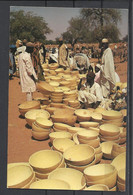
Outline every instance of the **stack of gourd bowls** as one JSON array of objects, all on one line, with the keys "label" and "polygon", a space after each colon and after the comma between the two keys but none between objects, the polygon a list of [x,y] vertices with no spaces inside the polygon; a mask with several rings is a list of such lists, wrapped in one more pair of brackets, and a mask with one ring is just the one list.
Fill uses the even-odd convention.
[{"label": "stack of gourd bowls", "polygon": [[80,144],[86,144],[93,147],[95,149],[95,153],[96,163],[98,163],[101,159],[103,154],[101,148],[100,144],[99,133],[93,130],[81,130],[83,131],[78,131],[77,133],[77,137]]},{"label": "stack of gourd bowls", "polygon": [[64,95],[62,90],[57,90],[59,89],[55,90],[56,91],[52,92],[51,97],[51,101],[57,103],[62,103],[63,101],[63,95]]},{"label": "stack of gourd bowls", "polygon": [[30,163],[9,163],[8,165],[7,182],[7,187],[10,188],[18,188],[25,189],[29,188],[32,183],[36,181],[35,173],[34,172],[32,168],[29,164]]},{"label": "stack of gourd bowls", "polygon": [[39,140],[44,140],[50,137],[49,136],[49,135],[51,131],[51,129],[53,125],[52,121],[45,118],[38,117],[34,123],[32,123],[32,135],[34,139]]},{"label": "stack of gourd bowls", "polygon": [[37,140],[44,140],[48,138],[49,136],[50,131],[51,133],[51,128],[53,124],[49,119],[50,118],[50,114],[46,111],[42,109],[33,109],[29,111],[25,114],[25,118],[28,125],[32,127],[32,137]]},{"label": "stack of gourd bowls", "polygon": [[72,126],[76,123],[77,118],[74,114],[74,111],[69,109],[59,109],[55,110],[53,115],[51,115],[51,118],[54,123],[64,123],[69,125]]},{"label": "stack of gourd bowls", "polygon": [[122,170],[121,168],[118,172],[117,186],[119,191],[125,191],[126,179],[126,170],[124,167]]},{"label": "stack of gourd bowls", "polygon": [[122,144],[126,142],[126,128],[123,127],[123,116],[122,112],[118,111],[110,110],[112,111],[103,111],[102,114],[102,122],[100,127],[101,141],[114,141],[116,143]]},{"label": "stack of gourd bowls", "polygon": [[102,142],[100,145],[103,153],[103,157],[107,159],[113,159],[120,154],[124,152],[126,152],[126,146],[123,146],[123,147],[118,144],[113,142],[114,141],[108,141],[106,142]]},{"label": "stack of gourd bowls", "polygon": [[84,174],[86,179],[87,186],[90,186],[98,184],[104,184],[104,185],[108,186],[108,188],[112,191],[113,189],[111,188],[116,188],[117,178],[117,170],[113,165],[109,164],[98,164],[96,165],[95,165],[88,167],[84,170]]},{"label": "stack of gourd bowls", "polygon": [[57,132],[68,131],[68,128],[71,126],[63,123],[54,123],[53,127],[53,131]]},{"label": "stack of gourd bowls", "polygon": [[50,114],[46,111],[42,109],[31,109],[30,111],[26,112],[25,117],[25,119],[28,125],[31,126],[32,126],[32,123],[34,123],[38,117],[45,118],[45,119],[49,119],[50,118]]},{"label": "stack of gourd bowls", "polygon": [[44,97],[49,98],[52,92],[54,92],[54,87],[50,85],[46,82],[42,81],[41,80],[38,84],[37,82],[37,89],[42,93]]},{"label": "stack of gourd bowls", "polygon": [[30,185],[30,189],[44,189],[59,190],[70,190],[70,185],[66,182],[62,180],[56,179],[42,179],[44,180],[40,180],[35,182]]},{"label": "stack of gourd bowls", "polygon": [[29,163],[30,165],[33,169],[35,173],[37,179],[47,179],[50,172],[51,172],[57,168],[64,167],[65,167],[65,164],[64,159],[61,153],[56,151],[50,150],[43,150],[36,152],[31,155],[29,159]]},{"label": "stack of gourd bowls", "polygon": [[60,151],[58,152],[64,153],[66,149],[67,150],[69,148],[70,148],[75,145],[76,145],[74,141],[72,140],[70,139],[72,138],[56,138],[54,139],[52,145],[53,143],[53,150]]},{"label": "stack of gourd bowls", "polygon": [[92,112],[86,109],[77,109],[76,111],[75,109],[75,114],[77,117],[77,121],[79,122],[90,121]]},{"label": "stack of gourd bowls", "polygon": [[[80,104],[78,100],[78,93],[76,89],[72,90],[67,86],[63,85],[65,86],[59,86],[60,84],[60,82],[54,81],[48,82],[50,83],[44,82],[43,81],[37,84],[37,86],[38,90],[42,93],[45,98],[51,98],[48,100],[50,104],[50,101],[54,103],[64,103],[64,104],[74,108],[79,108],[80,106]],[[66,83],[64,80],[64,84]],[[62,82],[63,84],[63,81]]]},{"label": "stack of gourd bowls", "polygon": [[33,99],[36,101],[40,101],[40,107],[41,109],[45,109],[51,102],[51,100],[47,97],[37,97]]},{"label": "stack of gourd bowls", "polygon": [[120,139],[119,143],[122,144],[124,144],[126,141],[126,127],[120,127]]},{"label": "stack of gourd bowls", "polygon": [[119,111],[109,110],[111,111],[106,111],[102,112],[102,123],[105,124],[113,124],[118,126],[121,127],[123,126],[123,116],[121,112]]},{"label": "stack of gourd bowls", "polygon": [[28,101],[24,102],[18,106],[20,114],[24,117],[25,117],[25,113],[32,109],[39,109],[40,107],[40,102],[38,101]]},{"label": "stack of gourd bowls", "polygon": [[[78,100],[78,94],[77,87],[80,80],[78,71],[70,71],[70,69],[68,67],[65,71],[63,68],[57,68],[58,66],[57,62],[52,64],[45,64],[44,68],[45,78],[45,82],[42,82],[38,84],[37,85],[38,90],[42,93],[46,92],[48,93],[45,93],[44,97],[50,97],[51,101],[57,103],[63,103],[70,106],[70,107],[77,108],[77,109],[80,108],[80,104]],[[54,88],[55,91],[51,94],[49,94],[47,89],[46,88],[45,83],[47,86],[50,85],[50,89]],[[45,88],[43,91],[42,88]],[[48,96],[49,95],[51,96]]]},{"label": "stack of gourd bowls", "polygon": [[69,184],[70,188],[70,190],[82,190],[84,189],[86,185],[86,181],[84,176],[82,172],[79,171],[72,168],[58,168],[60,169],[56,169],[56,170],[51,172],[48,177],[48,179],[55,179],[63,181]]},{"label": "stack of gourd bowls", "polygon": [[96,163],[95,152],[94,148],[86,144],[78,144],[80,145],[75,145],[71,147],[70,147],[64,151],[63,155],[66,163],[69,168],[72,168],[80,171],[83,172],[83,170],[87,167],[94,165]]},{"label": "stack of gourd bowls", "polygon": [[89,122],[85,121],[83,122],[79,122],[80,127],[85,128],[89,130],[91,130],[95,131],[99,133],[100,129],[99,131],[99,123],[98,122],[88,121]]},{"label": "stack of gourd bowls", "polygon": [[51,144],[52,142],[53,144],[54,139],[61,138],[73,139],[72,138],[72,134],[68,132],[62,131],[58,132],[51,132],[49,135]]},{"label": "stack of gourd bowls", "polygon": [[117,182],[117,187],[118,191],[125,191],[126,177],[126,152],[124,152],[120,154],[114,158],[111,164],[112,165],[115,167],[118,173]]},{"label": "stack of gourd bowls", "polygon": [[105,125],[101,125],[100,128],[100,136],[101,142],[108,141],[112,141],[116,143],[120,143],[119,142],[120,128],[118,126],[111,124],[103,124]]}]

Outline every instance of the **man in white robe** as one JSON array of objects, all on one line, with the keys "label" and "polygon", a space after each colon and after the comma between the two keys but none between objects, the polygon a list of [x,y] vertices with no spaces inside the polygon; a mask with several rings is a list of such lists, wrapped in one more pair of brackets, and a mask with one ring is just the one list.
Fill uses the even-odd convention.
[{"label": "man in white robe", "polygon": [[93,107],[94,108],[98,107],[103,99],[102,91],[100,85],[98,83],[94,82],[95,74],[92,72],[88,72],[87,77],[87,81],[83,86],[81,85],[82,79],[81,80],[78,87],[79,92],[78,95],[78,100],[82,103],[80,104],[85,105],[85,108],[89,107]]},{"label": "man in white robe", "polygon": [[114,88],[116,82],[115,77],[114,61],[113,56],[112,50],[108,47],[109,44],[107,39],[103,39],[102,42],[103,53],[102,57],[101,74],[101,84],[100,82],[101,86],[103,95],[105,98],[108,98],[112,89]]},{"label": "man in white robe", "polygon": [[30,53],[32,53],[33,49],[33,44],[31,43],[27,43],[27,47],[26,51],[22,51],[19,55],[18,60],[19,69],[20,79],[20,83],[22,91],[22,92],[26,93],[26,100],[28,101],[32,101],[32,96],[34,91],[35,93],[36,89],[37,76],[34,69],[31,58]]}]

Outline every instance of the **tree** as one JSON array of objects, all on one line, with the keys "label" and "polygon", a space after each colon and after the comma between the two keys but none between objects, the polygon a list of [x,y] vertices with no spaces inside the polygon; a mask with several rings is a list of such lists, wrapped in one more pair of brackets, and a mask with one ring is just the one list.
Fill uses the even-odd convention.
[{"label": "tree", "polygon": [[119,11],[115,9],[104,9],[98,8],[92,9],[87,9],[83,8],[80,13],[82,20],[85,21],[86,25],[90,24],[89,25],[89,27],[93,33],[92,32],[92,36],[94,33],[94,37],[99,43],[102,39],[102,38],[106,37],[110,39],[110,41],[114,41],[117,42],[119,38],[120,33],[118,28],[117,27],[118,22],[121,21],[121,16],[120,11]]},{"label": "tree", "polygon": [[108,37],[109,42],[118,42],[119,40],[119,31],[117,27],[113,25],[107,25],[103,28],[102,29],[101,31],[101,27],[96,28],[93,32],[93,40],[95,43],[96,39],[98,42],[101,42],[102,38],[106,37],[107,39]]},{"label": "tree", "polygon": [[55,42],[58,46],[59,44],[59,37],[56,37],[55,40]]},{"label": "tree", "polygon": [[128,35],[124,36],[126,37],[123,37],[122,41],[124,42],[128,42]]},{"label": "tree", "polygon": [[90,38],[89,33],[90,33],[88,29],[85,25],[84,21],[81,19],[83,18],[77,17],[73,18],[72,17],[70,21],[69,22],[69,27],[68,27],[66,32],[62,33],[63,39],[69,43],[73,44],[71,45],[73,46],[78,42],[76,41],[81,42],[89,42]]},{"label": "tree", "polygon": [[102,9],[96,8],[92,9],[87,9],[83,8],[80,12],[80,15],[74,18],[70,18],[72,19],[69,21],[69,26],[67,29],[67,31],[62,34],[63,37],[65,41],[67,41],[73,45],[78,41],[78,42],[83,43],[100,42],[104,37],[108,38],[111,42],[115,42],[119,41],[119,37],[120,33],[118,28],[117,25],[120,20],[121,22],[121,16],[120,11],[113,9]]},{"label": "tree", "polygon": [[10,15],[10,42],[11,44],[15,44],[16,40],[19,39],[21,40],[26,39],[29,41],[33,42],[35,41],[39,41],[43,43],[46,39],[46,34],[48,34],[52,32],[52,31],[48,26],[48,25],[42,17],[38,16],[34,16],[32,12],[29,12],[25,13],[25,12],[21,10],[19,11],[11,12]]}]

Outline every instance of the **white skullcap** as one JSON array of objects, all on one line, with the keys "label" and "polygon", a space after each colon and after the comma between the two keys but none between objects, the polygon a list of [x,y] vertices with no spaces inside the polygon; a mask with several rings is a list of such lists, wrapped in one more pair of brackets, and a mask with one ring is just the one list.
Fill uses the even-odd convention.
[{"label": "white skullcap", "polygon": [[102,43],[108,43],[108,39],[104,38],[103,40],[102,38]]},{"label": "white skullcap", "polygon": [[127,93],[127,89],[125,88],[123,89],[122,90],[123,93]]}]

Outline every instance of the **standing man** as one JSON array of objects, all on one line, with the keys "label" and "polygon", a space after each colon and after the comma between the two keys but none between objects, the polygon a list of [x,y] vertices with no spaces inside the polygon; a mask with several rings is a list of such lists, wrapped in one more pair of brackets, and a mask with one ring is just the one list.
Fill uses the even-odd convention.
[{"label": "standing man", "polygon": [[33,64],[36,72],[39,80],[44,81],[43,69],[41,65],[40,58],[39,49],[40,51],[40,42],[35,42],[33,51],[32,56]]},{"label": "standing man", "polygon": [[18,59],[20,53],[25,52],[26,48],[26,46],[24,46],[22,41],[18,39],[16,42],[16,49],[15,56],[16,70],[16,76],[19,77],[19,72]]},{"label": "standing man", "polygon": [[32,62],[30,54],[33,52],[34,44],[29,42],[29,43],[26,44],[26,51],[24,51],[19,54],[18,61],[20,77],[20,83],[22,91],[22,92],[26,93],[26,100],[28,101],[32,101],[32,98],[33,92],[37,91],[36,90],[36,86],[37,78]]},{"label": "standing man", "polygon": [[114,62],[112,50],[109,47],[108,39],[104,38],[103,40],[102,38],[102,50],[103,54],[102,57],[101,74],[101,84],[100,82],[101,86],[103,95],[105,98],[108,98],[112,89],[114,88],[116,82],[115,77],[115,75]]},{"label": "standing man", "polygon": [[61,37],[59,40],[59,49],[58,58],[58,62],[59,66],[65,69],[69,66],[68,63],[67,59],[68,57],[68,51],[67,46],[63,43],[63,39]]}]

